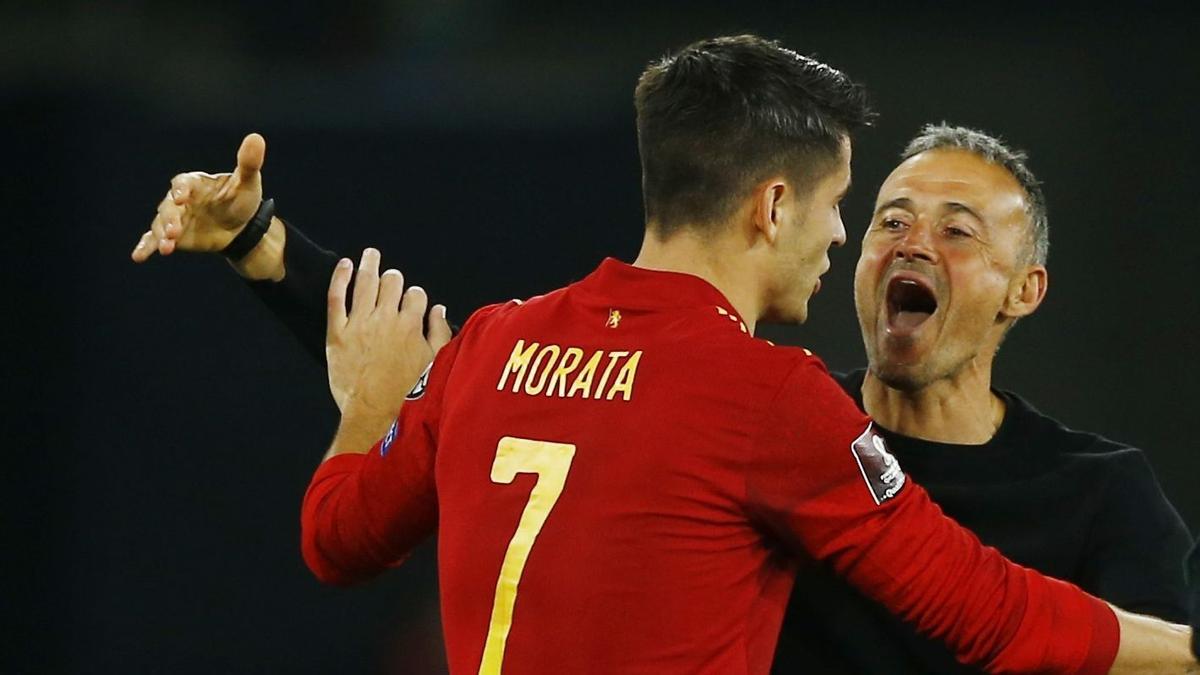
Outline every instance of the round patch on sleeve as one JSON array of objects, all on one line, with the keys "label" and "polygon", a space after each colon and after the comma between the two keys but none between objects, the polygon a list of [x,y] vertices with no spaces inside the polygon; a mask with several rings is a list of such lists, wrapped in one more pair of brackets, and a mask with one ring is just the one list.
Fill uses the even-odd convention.
[{"label": "round patch on sleeve", "polygon": [[432,361],[426,368],[421,375],[414,386],[406,396],[406,400],[415,400],[421,398],[425,393],[428,383],[428,381],[432,366]]},{"label": "round patch on sleeve", "polygon": [[858,464],[861,473],[874,500],[877,505],[895,497],[906,484],[906,477],[895,457],[888,451],[886,441],[875,429],[873,423],[851,444],[851,450]]}]

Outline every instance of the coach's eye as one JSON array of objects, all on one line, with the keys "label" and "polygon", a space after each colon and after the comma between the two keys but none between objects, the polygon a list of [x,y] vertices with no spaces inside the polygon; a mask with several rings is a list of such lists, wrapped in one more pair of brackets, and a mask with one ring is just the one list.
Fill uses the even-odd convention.
[{"label": "coach's eye", "polygon": [[964,229],[954,226],[950,226],[946,228],[946,232],[953,237],[968,237],[972,236],[970,232]]},{"label": "coach's eye", "polygon": [[881,224],[882,228],[887,230],[896,231],[904,228],[907,225],[902,221],[895,219],[884,219]]}]

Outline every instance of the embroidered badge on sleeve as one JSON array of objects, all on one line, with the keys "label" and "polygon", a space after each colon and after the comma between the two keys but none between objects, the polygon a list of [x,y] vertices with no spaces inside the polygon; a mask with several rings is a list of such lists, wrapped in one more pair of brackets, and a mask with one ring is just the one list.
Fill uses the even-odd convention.
[{"label": "embroidered badge on sleeve", "polygon": [[906,483],[906,477],[895,457],[888,451],[886,443],[882,436],[875,430],[874,425],[870,424],[863,433],[851,444],[851,448],[867,486],[876,504],[880,504],[896,496]]}]

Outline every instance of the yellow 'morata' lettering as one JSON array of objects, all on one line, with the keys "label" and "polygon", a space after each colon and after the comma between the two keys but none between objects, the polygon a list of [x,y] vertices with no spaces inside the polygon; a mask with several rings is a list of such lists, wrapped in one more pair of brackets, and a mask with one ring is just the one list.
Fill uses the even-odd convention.
[{"label": "yellow 'morata' lettering", "polygon": [[628,355],[628,351],[615,351],[609,353],[609,362],[596,389],[594,398],[598,400],[602,398],[606,384],[615,365],[618,359]]},{"label": "yellow 'morata' lettering", "polygon": [[606,400],[613,400],[619,391],[622,395],[625,402],[631,399],[634,381],[640,359],[642,355],[642,351],[638,349],[623,366],[619,372],[617,378],[612,387],[607,394]]},{"label": "yellow 'morata' lettering", "polygon": [[[514,394],[595,400],[631,400],[643,351],[607,351],[600,349],[590,350],[590,356],[581,348],[531,342],[522,339],[517,341],[505,364],[497,386],[498,391],[509,390]],[[607,362],[601,374],[601,364],[607,356]]]},{"label": "yellow 'morata' lettering", "polygon": [[[582,349],[574,347],[567,347],[557,368],[550,379],[546,392],[547,396],[556,395],[560,397],[566,397],[566,376],[576,369],[584,354]],[[557,394],[555,388],[557,384]]]},{"label": "yellow 'morata' lettering", "polygon": [[576,377],[568,391],[567,398],[575,397],[576,392],[582,391],[582,397],[586,399],[590,396],[592,384],[596,370],[604,353],[603,351],[596,351]]},{"label": "yellow 'morata' lettering", "polygon": [[[536,395],[540,393],[545,385],[561,350],[559,346],[553,344],[544,346],[534,359],[530,367],[531,372],[525,386],[525,394]],[[549,354],[549,360],[542,370],[542,362]],[[535,376],[538,380],[535,386],[534,382]],[[540,377],[537,376],[540,369]]]},{"label": "yellow 'morata' lettering", "polygon": [[516,344],[513,351],[508,360],[497,387],[497,390],[503,390],[510,373],[515,372],[516,376],[512,388],[513,394],[518,392],[531,360],[540,343],[534,342],[525,350],[525,340],[519,339]]}]

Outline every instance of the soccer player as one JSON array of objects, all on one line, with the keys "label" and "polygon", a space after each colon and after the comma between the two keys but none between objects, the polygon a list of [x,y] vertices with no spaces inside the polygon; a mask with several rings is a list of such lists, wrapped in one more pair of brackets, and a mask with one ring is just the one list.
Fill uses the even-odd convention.
[{"label": "soccer player", "polygon": [[[931,124],[909,143],[898,166],[881,186],[856,270],[855,296],[869,367],[837,378],[873,420],[899,462],[947,514],[1016,562],[1068,581],[1123,608],[1179,622],[1188,621],[1182,560],[1192,541],[1187,529],[1162,492],[1143,453],[1095,435],[1067,429],[1014,394],[991,389],[992,366],[1000,344],[1016,321],[1036,311],[1047,290],[1048,223],[1043,192],[1021,153],[977,130]],[[778,662],[818,664],[832,672],[889,673],[964,672],[942,643],[924,638],[820,566],[804,566],[799,573],[780,641]]]},{"label": "soccer player", "polygon": [[[1193,668],[1185,629],[1115,610],[1073,587],[1011,564],[945,517],[903,473],[878,434],[812,355],[752,338],[758,320],[802,321],[827,263],[826,250],[845,239],[837,206],[849,182],[850,131],[865,118],[859,92],[841,73],[754,37],[705,40],[648,68],[636,93],[647,220],[642,250],[633,266],[609,260],[585,280],[538,298],[480,309],[423,373],[446,328],[436,316],[422,336],[426,296],[392,271],[378,276],[378,252],[364,251],[348,313],[349,260],[339,264],[330,286],[327,349],[331,385],[343,414],[339,429],[305,499],[303,550],[316,575],[338,584],[366,578],[400,562],[413,545],[437,529],[446,647],[452,672],[766,672],[797,559],[827,563],[860,591],[949,645],[963,662],[996,671],[1095,672]],[[245,194],[260,195],[261,140],[249,137],[232,176],[180,180],[134,258],[180,246],[195,218],[212,218],[234,227],[191,248],[246,247],[244,233],[268,229],[268,249],[287,238],[281,223],[260,213],[253,228],[240,228],[251,214],[230,206]],[[256,270],[286,284],[294,269]],[[248,274],[262,259],[250,258],[241,267]]]}]

